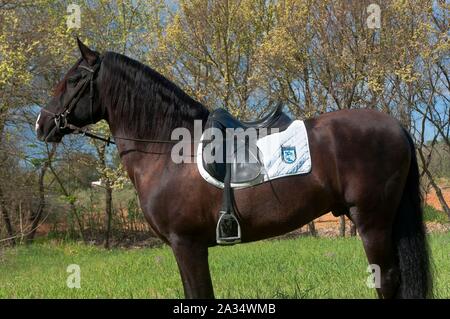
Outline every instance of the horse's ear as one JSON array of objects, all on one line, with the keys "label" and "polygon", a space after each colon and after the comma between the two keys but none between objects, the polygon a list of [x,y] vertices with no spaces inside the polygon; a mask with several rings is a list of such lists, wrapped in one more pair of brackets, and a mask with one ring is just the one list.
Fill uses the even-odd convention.
[{"label": "horse's ear", "polygon": [[84,60],[90,65],[94,65],[96,62],[98,58],[98,54],[94,51],[81,42],[81,41],[77,36],[77,41],[79,49]]}]

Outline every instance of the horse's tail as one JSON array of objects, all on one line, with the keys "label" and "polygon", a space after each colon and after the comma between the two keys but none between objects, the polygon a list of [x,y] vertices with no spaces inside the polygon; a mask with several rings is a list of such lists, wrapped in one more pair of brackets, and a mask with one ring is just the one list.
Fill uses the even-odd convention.
[{"label": "horse's tail", "polygon": [[419,172],[414,144],[413,140],[408,132],[404,130],[409,142],[411,151],[411,160],[407,179],[399,207],[394,225],[393,233],[399,265],[400,273],[400,286],[398,292],[398,297],[403,298],[426,298],[432,296],[432,278],[431,274],[428,247],[423,219],[422,199],[420,191],[419,180]]}]

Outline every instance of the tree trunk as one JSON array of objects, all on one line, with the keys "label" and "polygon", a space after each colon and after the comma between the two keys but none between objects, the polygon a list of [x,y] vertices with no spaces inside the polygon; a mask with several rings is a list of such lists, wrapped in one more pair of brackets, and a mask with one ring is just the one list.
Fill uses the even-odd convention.
[{"label": "tree trunk", "polygon": [[26,243],[30,245],[33,241],[43,213],[45,206],[45,199],[40,197],[38,207],[36,211],[33,211],[32,215],[30,216],[31,228],[30,232],[26,235]]},{"label": "tree trunk", "polygon": [[106,217],[106,227],[105,240],[104,247],[109,250],[110,246],[111,225],[112,219],[112,189],[108,181],[106,185],[105,193],[105,197]]},{"label": "tree trunk", "polygon": [[448,218],[450,222],[450,209],[444,198],[444,197],[440,188],[435,181],[433,176],[429,169],[428,168],[427,162],[423,153],[422,147],[418,147],[417,149],[419,156],[420,159],[422,163],[422,168],[436,193],[436,195],[440,203],[443,210],[446,214]]},{"label": "tree trunk", "polygon": [[450,209],[447,203],[446,202],[441,190],[441,189],[434,180],[434,179],[427,169],[425,171],[426,173],[429,180],[430,180],[430,184],[431,184],[434,190],[442,208],[448,217],[448,218],[450,222]]},{"label": "tree trunk", "polygon": [[314,221],[310,221],[312,222],[308,223],[308,227],[310,234],[311,235],[315,237],[318,235],[315,227]]},{"label": "tree trunk", "polygon": [[352,221],[351,223],[350,232],[350,236],[354,237],[355,235],[356,237],[356,226]]},{"label": "tree trunk", "polygon": [[[6,200],[2,188],[0,184],[0,209],[7,233],[10,239],[9,241],[12,246],[14,246],[16,242],[15,239],[14,231],[9,214],[9,212],[6,204]],[[5,128],[4,121],[0,120],[0,146],[2,145],[2,141],[4,126]],[[2,154],[1,162],[5,161],[4,160],[4,153],[0,152],[0,154]],[[2,113],[0,113],[0,119],[3,118]]]},{"label": "tree trunk", "polygon": [[38,183],[39,185],[39,202],[37,210],[33,212],[30,217],[30,221],[32,225],[31,227],[31,231],[27,234],[26,239],[26,243],[29,244],[33,242],[40,221],[45,208],[45,191],[44,178],[47,171],[49,167],[51,161],[56,151],[57,144],[53,144],[52,148],[50,152],[48,152],[48,159],[44,163],[40,171]]},{"label": "tree trunk", "polygon": [[345,237],[345,232],[346,228],[345,217],[346,216],[342,215],[338,218],[340,218],[339,233],[341,237]]},{"label": "tree trunk", "polygon": [[8,210],[6,206],[5,197],[4,199],[3,191],[0,186],[0,208],[2,215],[3,220],[5,224],[6,230],[9,237],[9,241],[12,246],[14,246],[16,242],[15,239],[14,232],[9,214]]},{"label": "tree trunk", "polygon": [[[75,218],[77,222],[79,228],[79,232],[80,236],[84,243],[86,241],[83,230],[83,225],[80,217],[78,214],[75,204],[71,200],[69,204],[70,205],[71,211]],[[54,176],[60,187],[64,195],[64,196],[69,197],[69,194],[64,185],[60,179],[58,175],[54,170],[50,162],[48,167]]]}]

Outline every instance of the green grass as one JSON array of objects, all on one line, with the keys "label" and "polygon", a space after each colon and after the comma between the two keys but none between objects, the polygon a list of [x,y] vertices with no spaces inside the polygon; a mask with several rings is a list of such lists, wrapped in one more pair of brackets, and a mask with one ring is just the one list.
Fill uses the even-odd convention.
[{"label": "green grass", "polygon": [[[66,244],[47,242],[25,247],[20,247],[0,252],[0,298],[183,298],[182,288],[174,258],[168,247],[129,250],[117,249],[106,251],[100,248],[76,243]],[[210,250],[210,265],[217,298],[372,298],[376,297],[375,291],[365,285],[368,274],[366,270],[367,264],[360,240],[354,238],[300,238],[292,240],[265,241],[228,247],[217,247]],[[435,296],[441,298],[450,298],[450,234],[440,235],[435,234],[430,240],[435,268]],[[67,274],[66,269],[69,264],[78,264],[81,268],[81,289],[69,289],[66,285]]]},{"label": "green grass", "polygon": [[427,221],[437,222],[442,224],[449,223],[448,218],[444,212],[436,209],[432,206],[426,205],[424,208],[424,220]]}]

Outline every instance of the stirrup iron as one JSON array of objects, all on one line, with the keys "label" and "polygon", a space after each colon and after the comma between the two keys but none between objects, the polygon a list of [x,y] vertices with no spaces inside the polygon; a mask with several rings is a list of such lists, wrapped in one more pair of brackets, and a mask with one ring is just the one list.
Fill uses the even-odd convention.
[{"label": "stirrup iron", "polygon": [[239,222],[235,215],[224,211],[219,211],[220,216],[217,224],[216,231],[216,242],[221,245],[231,245],[236,244],[241,242],[241,230]]}]

